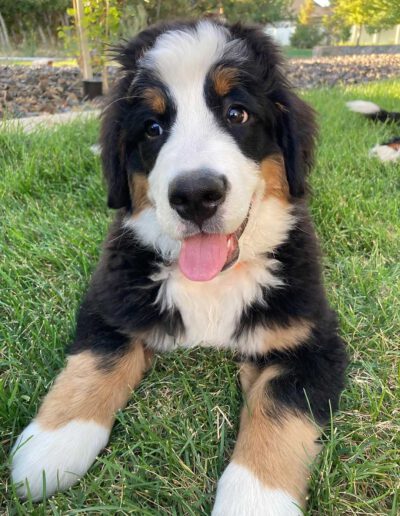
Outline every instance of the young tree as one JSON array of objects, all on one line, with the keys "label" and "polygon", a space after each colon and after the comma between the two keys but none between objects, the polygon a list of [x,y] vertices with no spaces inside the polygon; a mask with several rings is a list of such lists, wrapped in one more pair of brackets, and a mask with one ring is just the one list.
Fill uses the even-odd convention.
[{"label": "young tree", "polygon": [[371,0],[371,17],[367,24],[371,30],[376,31],[383,30],[394,26],[400,24],[400,0]]},{"label": "young tree", "polygon": [[360,44],[361,30],[362,26],[367,25],[371,18],[372,4],[371,0],[334,0],[332,4],[334,16],[340,21],[347,25],[353,25],[357,27],[356,46]]},{"label": "young tree", "polygon": [[400,23],[400,0],[334,0],[332,6],[335,19],[347,25],[354,25],[358,28],[357,33],[356,44],[359,44],[361,32],[361,27],[365,25],[369,32],[376,32],[380,30],[392,27]]},{"label": "young tree", "polygon": [[292,0],[146,0],[144,6],[148,15],[148,23],[153,23],[161,19],[170,18],[175,18],[180,16],[185,17],[196,15],[212,14],[221,14],[228,20],[233,22],[238,20],[262,23],[273,23],[280,20],[291,18],[291,10]]},{"label": "young tree", "polygon": [[59,31],[59,37],[64,39],[66,47],[76,51],[78,46],[79,63],[85,80],[92,80],[92,70],[97,71],[101,71],[104,91],[108,90],[107,59],[106,52],[107,46],[118,38],[118,32],[121,14],[120,7],[118,0],[73,0],[73,8],[67,9],[67,13],[71,18],[71,24],[60,28]]},{"label": "young tree", "polygon": [[263,24],[268,23],[274,23],[278,21],[285,20],[292,18],[293,14],[291,10],[292,0],[226,0],[219,2],[212,2],[215,4],[221,4],[224,10],[224,14],[229,21],[243,21],[254,22]]},{"label": "young tree", "polygon": [[57,28],[63,20],[67,7],[71,4],[71,0],[0,0],[0,11],[2,18],[3,32],[5,26],[12,43],[17,43],[22,40],[28,35],[35,39],[37,44],[40,40],[40,35],[46,34],[49,41],[53,41],[57,32]]},{"label": "young tree", "polygon": [[329,14],[323,16],[322,21],[323,26],[325,30],[325,36],[327,40],[327,44],[330,45],[339,42],[345,42],[349,40],[351,35],[351,26],[334,16]]},{"label": "young tree", "polygon": [[312,48],[318,44],[322,39],[323,35],[319,27],[314,22],[312,17],[315,7],[314,0],[305,0],[299,12],[295,31],[291,37],[291,45],[298,48]]},{"label": "young tree", "polygon": [[313,13],[315,9],[315,5],[314,0],[305,0],[301,8],[300,9],[298,17],[298,22],[303,25],[308,25],[310,24],[312,20],[311,20]]}]

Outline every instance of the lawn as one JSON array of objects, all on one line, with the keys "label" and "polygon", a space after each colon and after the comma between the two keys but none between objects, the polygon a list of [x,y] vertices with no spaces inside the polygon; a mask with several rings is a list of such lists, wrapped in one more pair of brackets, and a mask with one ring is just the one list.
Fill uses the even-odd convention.
[{"label": "lawn", "polygon": [[[12,58],[0,56],[0,65],[7,66],[12,66],[10,65],[19,66],[23,66],[30,67],[36,64],[35,59],[46,59],[40,57],[30,60],[18,58],[19,57]],[[53,62],[52,66],[57,67],[77,67],[78,65],[76,58],[70,58],[64,57],[66,58],[57,58],[53,59]]]},{"label": "lawn", "polygon": [[282,46],[283,53],[287,58],[291,59],[302,58],[300,59],[307,58],[311,58],[312,56],[313,50],[311,49],[304,49],[287,46]]},{"label": "lawn", "polygon": [[[64,494],[59,494],[42,504],[22,503],[14,496],[9,480],[7,457],[15,437],[36,413],[37,406],[64,362],[64,345],[73,337],[75,312],[100,252],[101,242],[111,217],[106,208],[98,158],[92,155],[88,147],[96,141],[98,126],[93,120],[34,135],[0,132],[0,313],[0,431],[0,514],[83,514],[198,515],[210,512],[217,479],[228,460],[236,433],[241,400],[235,366],[229,354],[207,350],[181,351],[158,357],[155,366],[132,396],[127,409],[119,414],[108,447],[81,482]],[[371,99],[392,110],[400,106],[400,80],[354,87],[310,91],[303,95],[319,112],[321,135],[316,167],[311,178],[314,194],[312,209],[324,251],[326,285],[332,305],[339,311],[343,335],[348,343],[351,358],[346,389],[342,397],[341,408],[324,435],[326,443],[312,476],[309,506],[309,515],[398,515],[400,503],[396,490],[400,478],[399,299],[399,186],[400,164],[384,165],[367,157],[369,147],[396,132],[392,127],[372,124],[346,111],[343,101],[356,98]]]}]

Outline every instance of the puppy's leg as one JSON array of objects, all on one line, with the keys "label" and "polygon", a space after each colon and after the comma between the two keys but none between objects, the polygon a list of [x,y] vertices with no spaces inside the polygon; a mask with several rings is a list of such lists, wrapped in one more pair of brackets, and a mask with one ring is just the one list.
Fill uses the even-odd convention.
[{"label": "puppy's leg", "polygon": [[124,407],[128,399],[131,389],[138,385],[151,361],[151,355],[138,339],[116,353],[106,354],[87,349],[69,356],[66,367],[60,374],[42,404],[37,416],[19,436],[12,453],[12,477],[14,483],[19,483],[18,494],[23,498],[27,497],[29,491],[33,500],[39,500],[44,494],[48,496],[59,490],[66,489],[72,485],[87,471],[97,455],[107,443],[117,410]]},{"label": "puppy's leg", "polygon": [[301,515],[306,496],[310,465],[318,452],[319,447],[317,443],[319,432],[314,423],[310,421],[306,415],[283,406],[273,395],[270,388],[271,382],[279,380],[283,373],[278,367],[272,366],[262,369],[250,364],[245,364],[241,370],[241,379],[246,401],[242,410],[239,435],[233,454],[232,460],[219,481],[216,500],[212,516],[288,516]]}]

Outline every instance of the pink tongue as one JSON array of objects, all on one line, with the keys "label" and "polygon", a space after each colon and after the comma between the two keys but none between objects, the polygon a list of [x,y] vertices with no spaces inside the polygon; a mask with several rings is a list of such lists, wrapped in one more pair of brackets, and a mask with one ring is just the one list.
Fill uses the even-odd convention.
[{"label": "pink tongue", "polygon": [[208,281],[214,278],[222,269],[227,261],[228,251],[228,236],[223,234],[205,234],[201,233],[186,239],[183,242],[179,258],[179,267],[183,274],[189,279],[193,281]]}]

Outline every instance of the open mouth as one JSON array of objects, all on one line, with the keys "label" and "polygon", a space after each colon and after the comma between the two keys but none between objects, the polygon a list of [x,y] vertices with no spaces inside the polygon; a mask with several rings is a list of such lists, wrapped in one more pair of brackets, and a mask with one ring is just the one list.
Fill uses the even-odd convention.
[{"label": "open mouth", "polygon": [[208,281],[214,278],[221,272],[235,264],[238,259],[240,251],[239,246],[239,240],[247,225],[249,218],[251,205],[244,221],[234,233],[229,234],[199,233],[193,236],[186,238],[183,242],[178,261],[180,269],[184,276],[193,281]]}]

